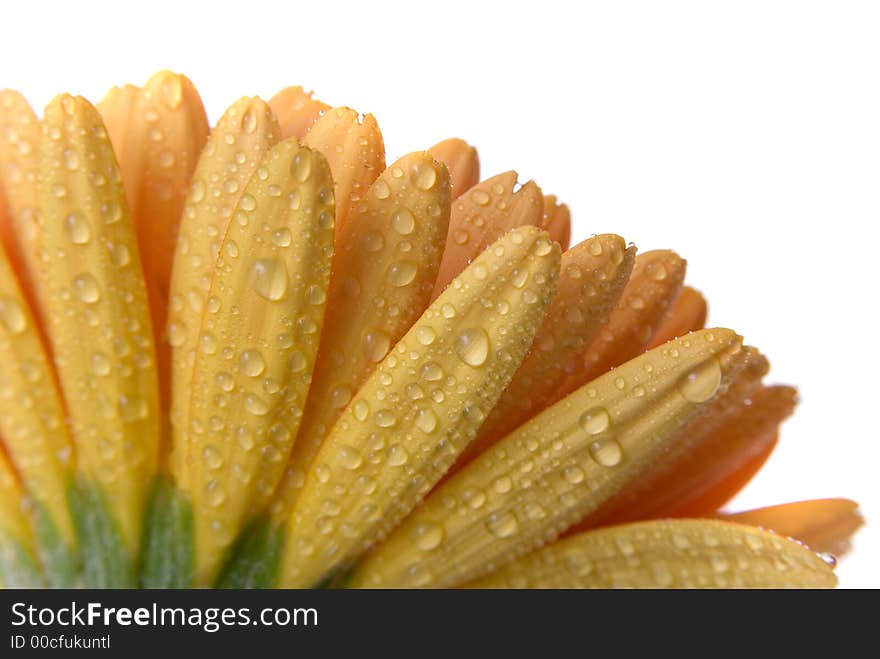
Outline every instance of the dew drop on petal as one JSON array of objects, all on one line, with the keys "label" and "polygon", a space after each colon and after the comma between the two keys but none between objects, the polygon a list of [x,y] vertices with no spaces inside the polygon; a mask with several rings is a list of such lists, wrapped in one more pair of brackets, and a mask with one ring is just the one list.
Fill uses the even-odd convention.
[{"label": "dew drop on petal", "polygon": [[489,352],[490,347],[489,338],[485,331],[481,328],[473,328],[464,330],[456,337],[454,345],[456,353],[462,361],[471,366],[476,367],[482,366],[486,362]]}]

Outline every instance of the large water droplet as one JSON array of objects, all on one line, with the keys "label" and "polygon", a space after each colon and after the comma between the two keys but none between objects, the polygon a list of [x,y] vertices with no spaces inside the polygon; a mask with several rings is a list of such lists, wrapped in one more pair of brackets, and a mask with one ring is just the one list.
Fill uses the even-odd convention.
[{"label": "large water droplet", "polygon": [[418,548],[423,551],[430,551],[438,547],[443,540],[445,535],[443,527],[438,524],[432,523],[420,524],[414,529],[415,543]]},{"label": "large water droplet", "polygon": [[337,454],[337,460],[341,467],[348,470],[357,470],[363,463],[363,459],[361,453],[356,449],[350,446],[342,446]]},{"label": "large water droplet", "polygon": [[518,521],[514,514],[508,510],[504,512],[494,513],[489,516],[486,522],[486,528],[491,534],[499,538],[505,538],[514,534],[518,529]]},{"label": "large water droplet", "polygon": [[273,301],[281,300],[286,293],[288,285],[288,273],[285,265],[282,261],[274,259],[256,259],[250,269],[250,283],[252,287],[258,294],[266,299]]},{"label": "large water droplet", "polygon": [[119,396],[118,404],[120,415],[123,421],[130,422],[138,421],[147,417],[149,410],[146,401],[141,397],[137,395],[126,395],[124,394]]},{"label": "large water droplet", "polygon": [[248,412],[256,416],[262,416],[268,413],[269,407],[267,403],[262,399],[254,394],[247,394],[245,397],[245,407]]},{"label": "large water droplet", "polygon": [[299,182],[305,182],[311,175],[312,163],[308,153],[302,151],[295,154],[291,162],[290,171],[291,175]]},{"label": "large water droplet", "polygon": [[438,419],[436,413],[426,407],[418,411],[415,422],[417,427],[424,432],[430,434],[435,430],[438,424]]},{"label": "large water droplet", "polygon": [[101,296],[100,289],[96,279],[90,273],[83,273],[74,277],[73,284],[74,290],[78,298],[83,302],[90,304],[97,302]]},{"label": "large water droplet", "polygon": [[602,407],[598,407],[585,411],[580,418],[580,425],[588,435],[595,435],[603,432],[610,426],[610,416],[607,410]]},{"label": "large water droplet", "polygon": [[72,243],[80,245],[88,243],[91,236],[91,230],[87,221],[81,213],[74,212],[67,215],[64,221],[64,230],[67,237]]},{"label": "large water droplet", "polygon": [[471,366],[476,367],[483,365],[486,361],[488,356],[490,347],[489,338],[485,331],[481,328],[472,328],[465,330],[458,334],[455,340],[455,351],[459,358],[467,364]]},{"label": "large water droplet", "polygon": [[91,357],[91,370],[95,375],[104,376],[109,374],[111,370],[111,363],[109,358],[104,353],[99,351],[92,354]]},{"label": "large water droplet", "polygon": [[606,438],[592,443],[589,448],[592,458],[599,464],[606,467],[612,467],[617,465],[621,462],[623,455],[622,449],[619,443],[613,438]]},{"label": "large water droplet", "polygon": [[250,377],[256,377],[263,373],[265,369],[265,361],[261,353],[256,350],[246,350],[240,354],[239,363],[242,373]]},{"label": "large water droplet", "polygon": [[363,343],[365,356],[371,361],[377,363],[381,361],[385,356],[390,348],[390,337],[384,332],[377,330],[373,331],[368,331],[364,336]]},{"label": "large water droplet", "polygon": [[414,261],[404,260],[392,264],[388,271],[388,279],[391,284],[396,287],[403,287],[409,285],[414,280],[418,270],[418,266]]},{"label": "large water droplet", "polygon": [[686,400],[695,403],[702,403],[712,398],[719,388],[722,378],[721,366],[717,359],[712,358],[698,366],[680,380],[678,384],[679,391]]},{"label": "large water droplet", "polygon": [[437,173],[432,163],[424,162],[413,168],[414,181],[417,188],[424,191],[432,189],[436,183],[437,177]]},{"label": "large water droplet", "polygon": [[0,322],[2,322],[6,330],[12,334],[21,334],[27,328],[27,321],[24,310],[17,300],[10,298],[0,298]]},{"label": "large water droplet", "polygon": [[414,230],[415,226],[415,219],[411,211],[405,208],[401,208],[392,215],[392,226],[397,232],[403,235],[411,234]]}]

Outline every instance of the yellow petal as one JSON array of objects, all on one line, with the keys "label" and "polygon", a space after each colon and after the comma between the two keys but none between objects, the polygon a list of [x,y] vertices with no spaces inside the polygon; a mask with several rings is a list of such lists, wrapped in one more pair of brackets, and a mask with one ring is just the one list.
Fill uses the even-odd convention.
[{"label": "yellow petal", "polygon": [[304,144],[322,153],[329,163],[333,176],[336,201],[336,227],[337,233],[344,227],[352,211],[366,194],[369,187],[385,168],[385,150],[381,132],[373,115],[369,114],[362,117],[351,108],[339,107],[326,112],[312,126],[303,140]]},{"label": "yellow petal", "polygon": [[325,113],[329,110],[330,106],[316,99],[312,99],[313,92],[307,92],[300,86],[291,86],[281,90],[269,100],[269,104],[274,112],[280,126],[282,140],[294,137],[302,141],[314,123]]},{"label": "yellow petal", "polygon": [[[426,153],[414,153],[398,160],[376,180],[346,226],[339,232],[333,266],[333,276],[328,293],[327,316],[314,376],[302,424],[275,510],[275,517],[287,518],[305,474],[324,437],[362,383],[422,313],[429,302],[447,233],[450,207],[449,177],[443,165],[435,162]],[[434,169],[433,184],[424,190],[427,169]]]},{"label": "yellow petal", "polygon": [[55,98],[46,109],[40,148],[38,232],[42,265],[39,280],[46,306],[43,310],[74,438],[78,472],[101,487],[131,555],[135,556],[140,543],[143,504],[151,477],[155,473],[158,435],[158,392],[152,331],[136,237],[128,212],[120,175],[106,131],[97,112],[85,99],[63,95]]},{"label": "yellow petal", "polygon": [[548,232],[552,240],[560,244],[563,251],[566,251],[569,247],[571,236],[571,216],[570,211],[567,205],[558,203],[557,198],[553,195],[545,195],[543,198],[543,208],[541,228]]},{"label": "yellow petal", "polygon": [[679,430],[725,388],[742,366],[741,338],[728,329],[706,330],[672,342],[632,360],[574,392],[503,439],[440,486],[360,566],[354,578],[354,585],[389,587],[416,586],[450,586],[472,580],[553,540],[571,525],[643,476],[659,456],[675,448],[669,444]]},{"label": "yellow petal", "polygon": [[432,297],[437,297],[462,270],[491,244],[510,229],[521,226],[540,226],[542,214],[542,198],[540,188],[531,180],[517,190],[517,174],[511,171],[493,177],[482,182],[457,199],[452,207],[447,244]]},{"label": "yellow petal", "polygon": [[3,89],[0,93],[0,220],[0,237],[15,271],[28,298],[34,302],[33,278],[39,267],[36,242],[36,175],[38,159],[40,132],[39,121],[28,103],[18,92]]},{"label": "yellow petal", "polygon": [[431,156],[446,165],[450,175],[452,190],[452,198],[456,199],[479,182],[480,169],[479,158],[476,149],[463,140],[456,138],[450,138],[432,146],[428,151]]},{"label": "yellow petal", "polygon": [[[195,584],[210,585],[225,551],[251,516],[262,510],[277,485],[297,431],[312,372],[323,320],[333,241],[333,198],[331,173],[324,157],[290,139],[272,148],[243,192],[220,248],[201,325],[198,351],[195,355],[188,418],[180,420],[188,432],[183,449],[186,453],[177,482],[192,500],[195,525],[196,553]],[[292,236],[291,240],[272,239],[277,235]]]},{"label": "yellow petal", "polygon": [[[247,184],[269,150],[279,140],[279,129],[270,109],[263,100],[245,97],[238,100],[226,111],[212,132],[195,172],[181,222],[171,284],[167,338],[172,348],[172,393],[171,420],[175,449],[185,446],[187,429],[185,419],[189,412],[193,366],[203,318],[217,302],[207,299],[221,243],[232,220],[233,212]],[[173,472],[178,475],[184,472],[183,458],[186,451],[172,450]],[[285,242],[288,234],[281,230],[274,240]]]},{"label": "yellow petal", "polygon": [[22,502],[24,495],[13,468],[4,452],[0,449],[0,553],[5,554],[0,560],[0,564],[9,562],[12,554],[16,548],[9,543],[22,547],[30,553],[34,552],[34,544],[29,521],[23,512]]},{"label": "yellow petal", "polygon": [[76,548],[76,540],[68,506],[67,493],[74,467],[71,442],[64,420],[65,416],[50,359],[45,350],[34,319],[5,255],[0,250],[0,361],[4,366],[0,381],[0,435],[27,492],[46,512],[68,547]]},{"label": "yellow petal", "polygon": [[802,545],[773,534],[743,525],[707,520],[666,520],[639,523],[587,532],[564,540],[507,565],[496,572],[467,585],[476,588],[831,588],[838,584],[831,565]]},{"label": "yellow petal", "polygon": [[[479,257],[439,297],[379,365],[333,427],[315,459],[288,523],[286,545],[280,568],[281,583],[286,586],[312,585],[328,572],[344,564],[385,536],[429,491],[471,439],[522,360],[552,296],[559,265],[559,248],[534,227],[522,227],[506,234]],[[518,287],[520,273],[525,273],[526,283]]]},{"label": "yellow petal", "polygon": [[548,308],[547,313],[530,351],[480,430],[477,437],[468,447],[459,464],[468,461],[533,416],[562,397],[557,393],[560,380],[578,368],[585,348],[608,318],[626,284],[633,266],[635,247],[627,248],[624,239],[612,234],[604,234],[584,241],[562,255],[557,291]]},{"label": "yellow petal", "polygon": [[765,528],[780,534],[796,538],[816,551],[831,553],[838,556],[848,551],[851,535],[865,523],[857,503],[846,499],[835,498],[796,502],[722,515],[720,519]]}]

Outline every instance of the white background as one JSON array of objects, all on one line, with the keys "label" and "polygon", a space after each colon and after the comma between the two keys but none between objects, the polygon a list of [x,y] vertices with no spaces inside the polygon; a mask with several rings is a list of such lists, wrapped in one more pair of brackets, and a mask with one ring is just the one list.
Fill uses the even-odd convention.
[{"label": "white background", "polygon": [[270,95],[289,83],[314,88],[321,99],[376,114],[384,133],[389,160],[450,136],[461,136],[479,147],[485,176],[514,168],[572,206],[576,241],[596,232],[617,232],[643,249],[673,247],[689,260],[689,281],[710,296],[710,324],[731,326],[771,357],[771,380],[799,385],[803,400],[767,467],[734,503],[746,507],[824,496],[846,496],[859,500],[868,523],[838,570],[843,587],[880,586],[880,488],[878,484],[878,310],[876,259],[880,197],[880,16],[877,4],[850,2],[647,2],[581,3],[373,2],[153,2],[144,3],[4,3],[0,47],[0,86],[19,88],[40,108],[58,91],[71,91],[98,100],[113,83],[142,83],[158,68],[184,71],[198,86],[213,121],[240,94]]}]

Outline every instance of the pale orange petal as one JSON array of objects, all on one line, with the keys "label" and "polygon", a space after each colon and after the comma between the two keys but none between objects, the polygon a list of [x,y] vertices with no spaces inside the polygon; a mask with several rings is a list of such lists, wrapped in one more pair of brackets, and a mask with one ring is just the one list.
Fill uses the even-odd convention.
[{"label": "pale orange petal", "polygon": [[450,175],[452,188],[452,198],[456,199],[479,182],[480,170],[479,156],[475,148],[459,138],[450,138],[432,146],[427,152],[433,157],[446,165]]},{"label": "pale orange petal", "polygon": [[313,92],[308,92],[299,86],[291,86],[281,90],[269,100],[269,104],[275,114],[280,126],[282,139],[294,137],[302,141],[314,123],[326,112],[330,109],[329,105],[313,98]]},{"label": "pale orange petal", "polygon": [[707,315],[707,302],[700,292],[688,286],[684,286],[674,304],[649,344],[649,348],[654,347],[692,331],[700,330],[705,326]]},{"label": "pale orange petal", "polygon": [[545,195],[543,198],[543,211],[541,228],[548,232],[551,239],[560,244],[563,251],[568,250],[571,237],[571,216],[570,211],[567,205],[559,203],[555,195]]}]

